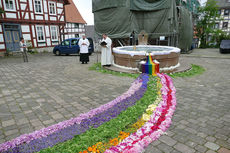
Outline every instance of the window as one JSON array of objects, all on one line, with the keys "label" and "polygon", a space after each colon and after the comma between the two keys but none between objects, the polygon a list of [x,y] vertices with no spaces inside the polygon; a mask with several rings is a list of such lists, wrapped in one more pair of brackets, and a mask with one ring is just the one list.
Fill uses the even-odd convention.
[{"label": "window", "polygon": [[41,0],[36,0],[34,1],[35,13],[37,13],[42,14],[43,12],[42,8],[42,4]]},{"label": "window", "polygon": [[228,22],[223,22],[223,29],[227,29],[228,27]]},{"label": "window", "polygon": [[42,26],[37,26],[36,28],[37,32],[37,36],[38,42],[41,42],[45,41],[44,32],[44,27]]},{"label": "window", "polygon": [[218,10],[218,14],[221,15],[221,10]]},{"label": "window", "polygon": [[49,14],[54,15],[56,15],[56,6],[55,2],[49,2]]},{"label": "window", "polygon": [[224,10],[224,15],[227,16],[229,15],[229,10],[227,9]]},{"label": "window", "polygon": [[77,28],[79,28],[79,24],[78,23],[74,23],[74,27]]},{"label": "window", "polygon": [[52,26],[50,27],[51,31],[51,40],[56,41],[58,40],[57,27],[56,26]]},{"label": "window", "polygon": [[70,42],[69,44],[69,40],[65,40],[67,41],[64,41],[60,44],[63,46],[69,46]]},{"label": "window", "polygon": [[79,34],[75,34],[75,38],[79,38]]},{"label": "window", "polygon": [[77,45],[78,44],[78,40],[77,39],[73,39],[71,42],[71,45]]},{"label": "window", "polygon": [[15,10],[15,5],[14,0],[4,0],[5,10],[10,11],[15,11],[16,9]]},{"label": "window", "polygon": [[215,29],[219,29],[219,23],[215,23]]}]

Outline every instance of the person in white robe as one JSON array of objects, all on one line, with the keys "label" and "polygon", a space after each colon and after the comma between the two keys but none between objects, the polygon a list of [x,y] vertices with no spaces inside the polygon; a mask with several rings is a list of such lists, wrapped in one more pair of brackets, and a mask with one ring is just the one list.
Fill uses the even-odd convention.
[{"label": "person in white robe", "polygon": [[[103,36],[103,40],[102,38],[100,45],[101,43],[102,48],[101,46],[102,49],[101,50],[101,65],[104,66],[111,66],[112,62],[112,48],[111,50],[112,40],[105,34],[101,35]],[[105,45],[102,45],[103,44]]]},{"label": "person in white robe", "polygon": [[81,61],[83,65],[84,64],[86,63],[86,65],[89,61],[89,57],[88,48],[90,44],[88,40],[84,34],[80,40],[79,40],[78,44],[80,48],[80,63]]}]

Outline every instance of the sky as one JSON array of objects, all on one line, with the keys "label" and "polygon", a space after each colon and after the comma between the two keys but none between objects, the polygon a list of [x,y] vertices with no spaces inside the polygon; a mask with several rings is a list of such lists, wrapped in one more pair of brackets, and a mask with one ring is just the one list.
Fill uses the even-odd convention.
[{"label": "sky", "polygon": [[[94,25],[94,17],[92,11],[92,0],[73,0],[76,6],[84,19],[87,23],[87,25]],[[203,4],[208,0],[200,0],[201,2],[201,4]]]},{"label": "sky", "polygon": [[73,0],[73,1],[75,4],[77,8],[86,22],[87,22],[87,25],[94,25],[94,17],[92,11],[92,0]]}]

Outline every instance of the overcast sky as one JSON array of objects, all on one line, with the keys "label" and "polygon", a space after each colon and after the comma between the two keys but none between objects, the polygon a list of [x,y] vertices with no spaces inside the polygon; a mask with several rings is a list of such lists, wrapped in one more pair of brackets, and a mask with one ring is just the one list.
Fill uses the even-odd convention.
[{"label": "overcast sky", "polygon": [[94,19],[92,11],[92,0],[73,0],[73,1],[81,14],[84,19],[87,23],[89,25],[93,25],[94,23]]},{"label": "overcast sky", "polygon": [[[94,17],[92,11],[92,0],[73,0],[76,6],[80,12],[82,16],[87,23],[89,25],[93,25],[94,23]],[[201,0],[201,4],[203,4],[207,1],[205,0]]]}]

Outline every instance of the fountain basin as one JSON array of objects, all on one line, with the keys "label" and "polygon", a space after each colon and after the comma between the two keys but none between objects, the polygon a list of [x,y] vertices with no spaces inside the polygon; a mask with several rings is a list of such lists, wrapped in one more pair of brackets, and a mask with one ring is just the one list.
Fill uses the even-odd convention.
[{"label": "fountain basin", "polygon": [[153,59],[153,60],[157,60],[160,64],[159,63],[160,72],[164,72],[169,73],[174,71],[180,66],[179,61],[180,49],[175,47],[164,46],[146,45],[140,45],[136,46],[136,48],[133,46],[129,46],[119,47],[113,48],[114,62],[114,66],[119,66],[123,68],[132,69],[138,68],[139,62],[146,59],[147,53],[150,53]]}]

